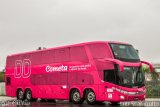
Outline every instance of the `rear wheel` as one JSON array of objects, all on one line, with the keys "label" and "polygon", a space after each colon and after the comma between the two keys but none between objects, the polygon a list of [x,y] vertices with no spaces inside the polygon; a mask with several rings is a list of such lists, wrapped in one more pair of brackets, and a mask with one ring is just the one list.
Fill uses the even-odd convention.
[{"label": "rear wheel", "polygon": [[96,97],[95,93],[91,90],[88,90],[86,94],[86,97],[85,98],[88,104],[93,105],[96,103]]},{"label": "rear wheel", "polygon": [[22,90],[23,89],[18,89],[17,94],[17,99],[19,100],[23,100],[24,98],[24,94]]},{"label": "rear wheel", "polygon": [[25,99],[28,101],[35,101],[37,100],[32,98],[32,93],[30,89],[27,89],[25,92]]},{"label": "rear wheel", "polygon": [[72,91],[71,94],[71,101],[75,104],[82,104],[83,100],[82,102],[82,99],[80,95],[80,92],[76,89]]}]

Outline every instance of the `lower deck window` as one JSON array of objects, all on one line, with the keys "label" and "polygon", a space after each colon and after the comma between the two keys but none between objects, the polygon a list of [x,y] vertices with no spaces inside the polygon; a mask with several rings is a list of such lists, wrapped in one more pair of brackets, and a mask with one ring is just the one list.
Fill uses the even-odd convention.
[{"label": "lower deck window", "polygon": [[8,77],[6,79],[6,85],[11,85],[11,79],[12,78]]},{"label": "lower deck window", "polygon": [[115,72],[115,70],[104,70],[104,81],[112,83],[115,83],[116,79]]}]

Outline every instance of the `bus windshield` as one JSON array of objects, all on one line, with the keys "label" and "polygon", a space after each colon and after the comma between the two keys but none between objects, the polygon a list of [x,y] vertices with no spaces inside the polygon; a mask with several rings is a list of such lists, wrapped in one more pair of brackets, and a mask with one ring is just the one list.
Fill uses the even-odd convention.
[{"label": "bus windshield", "polygon": [[144,75],[141,71],[139,67],[124,67],[124,71],[123,72],[119,71],[118,72],[118,76],[117,74],[118,78],[117,81],[119,85],[129,87],[140,87],[144,86]]},{"label": "bus windshield", "polygon": [[143,72],[142,72],[140,67],[124,67],[124,71],[123,72],[119,71],[117,66],[119,65],[116,65],[114,70],[105,70],[104,73],[104,79],[107,83],[108,82],[122,86],[131,88],[136,87],[143,87],[144,85],[144,76]]},{"label": "bus windshield", "polygon": [[140,60],[138,54],[135,49],[134,49],[132,45],[121,44],[111,43],[110,46],[114,55],[115,58],[121,60],[121,61],[134,62],[139,62]]}]

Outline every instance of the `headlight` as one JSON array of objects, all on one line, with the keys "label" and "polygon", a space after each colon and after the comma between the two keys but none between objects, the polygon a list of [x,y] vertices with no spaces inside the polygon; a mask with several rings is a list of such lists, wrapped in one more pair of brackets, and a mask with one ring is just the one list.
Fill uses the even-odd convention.
[{"label": "headlight", "polygon": [[120,96],[120,99],[124,100],[126,98],[124,96]]}]

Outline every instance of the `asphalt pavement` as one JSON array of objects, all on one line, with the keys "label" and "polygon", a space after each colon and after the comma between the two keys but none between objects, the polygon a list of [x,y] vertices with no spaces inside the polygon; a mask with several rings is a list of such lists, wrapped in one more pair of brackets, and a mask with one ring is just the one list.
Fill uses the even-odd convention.
[{"label": "asphalt pavement", "polygon": [[146,99],[145,102],[133,101],[135,102],[128,102],[122,103],[119,105],[112,105],[106,102],[102,104],[90,105],[89,105],[85,102],[82,104],[77,104],[69,103],[68,101],[56,100],[56,102],[48,102],[39,100],[35,102],[21,101],[16,100],[16,98],[13,98],[4,96],[0,96],[0,107],[2,106],[3,107],[9,107],[7,106],[16,107],[26,106],[29,107],[152,107],[150,106],[155,107],[160,107],[160,99]]}]

